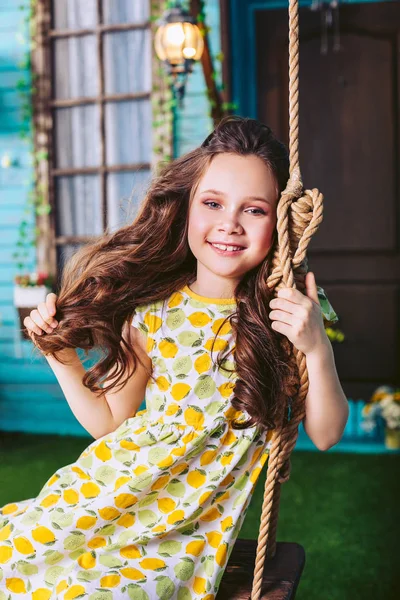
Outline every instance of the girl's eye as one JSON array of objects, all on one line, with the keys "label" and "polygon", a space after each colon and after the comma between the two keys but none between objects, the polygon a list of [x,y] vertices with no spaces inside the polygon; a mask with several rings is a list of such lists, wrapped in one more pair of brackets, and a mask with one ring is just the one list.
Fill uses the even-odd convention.
[{"label": "girl's eye", "polygon": [[[262,209],[258,208],[254,209],[248,209],[252,211],[258,211],[255,213],[252,214],[261,214],[265,215],[266,214]],[[219,205],[220,204],[214,201],[206,201],[202,204],[208,205],[207,206],[212,204],[217,205]]]}]

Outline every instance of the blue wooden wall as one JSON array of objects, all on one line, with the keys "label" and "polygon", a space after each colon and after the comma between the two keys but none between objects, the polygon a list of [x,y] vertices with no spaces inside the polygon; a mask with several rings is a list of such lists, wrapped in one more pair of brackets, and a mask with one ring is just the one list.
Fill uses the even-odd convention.
[{"label": "blue wooden wall", "polygon": [[[0,160],[7,154],[16,163],[9,168],[0,168],[0,431],[20,431],[40,433],[52,433],[90,436],[77,421],[70,409],[55,377],[47,362],[33,347],[32,342],[20,340],[17,313],[13,305],[13,279],[16,269],[11,256],[15,249],[19,225],[24,216],[25,203],[32,181],[32,170],[28,143],[20,139],[21,123],[21,99],[16,89],[16,83],[23,78],[29,82],[29,72],[20,68],[20,64],[27,47],[27,33],[22,30],[24,11],[19,8],[26,0],[0,0]],[[183,108],[176,111],[176,127],[175,154],[179,156],[199,145],[212,129],[213,125],[210,117],[203,73],[200,64],[196,64],[188,82]],[[250,18],[241,13],[246,3],[249,11],[254,11],[256,6],[270,7],[285,6],[284,0],[267,0],[263,2],[232,0],[232,31],[240,37],[233,46],[232,54],[235,66],[233,74],[234,101],[240,101],[239,114],[250,114],[246,110],[245,98],[249,93],[249,87],[243,86],[247,70],[239,68],[241,63],[235,49],[246,43],[246,36],[239,35],[240,29]],[[351,403],[351,413],[343,441],[332,449],[336,451],[385,451],[381,442],[382,432],[372,436],[364,436],[359,427],[361,403]],[[207,24],[212,28],[209,36],[212,56],[216,56],[220,51],[219,20],[219,3],[215,0],[207,0],[206,7]],[[314,446],[300,426],[299,440],[295,448],[315,450]],[[33,249],[27,266],[30,270],[35,270],[35,257]],[[215,66],[220,77],[221,63],[215,60]],[[140,408],[145,408],[144,402]]]},{"label": "blue wooden wall", "polygon": [[[21,68],[20,64],[28,46],[28,32],[24,31],[23,18],[27,8],[28,0],[0,0],[0,159],[7,155],[16,163],[9,168],[0,168],[0,431],[22,431],[40,433],[53,433],[89,436],[74,416],[48,363],[34,348],[31,342],[20,339],[18,315],[13,303],[13,278],[17,270],[11,254],[16,250],[19,224],[24,217],[24,211],[28,192],[32,183],[32,168],[30,162],[29,143],[20,139],[21,123],[21,99],[15,86],[22,77],[29,82],[29,72]],[[189,81],[183,110],[177,112],[176,153],[180,155],[201,142],[211,130],[212,122],[208,115],[208,108],[203,75],[200,64],[197,64]],[[219,17],[218,2],[208,0],[207,15],[208,22],[212,29],[210,36],[213,55],[219,53]],[[34,272],[36,265],[33,249],[26,269]],[[33,223],[32,216],[28,216],[28,222]],[[217,62],[218,69],[222,66]]]}]

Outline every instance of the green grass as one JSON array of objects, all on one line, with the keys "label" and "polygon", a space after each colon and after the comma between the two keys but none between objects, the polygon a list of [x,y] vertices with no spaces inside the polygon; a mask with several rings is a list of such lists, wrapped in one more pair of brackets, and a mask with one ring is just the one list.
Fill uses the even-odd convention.
[{"label": "green grass", "polygon": [[[290,480],[282,486],[277,541],[296,541],[306,549],[306,564],[295,600],[394,600],[400,598],[400,578],[398,574],[399,540],[399,474],[400,455],[373,455],[295,451],[292,455],[292,470]],[[29,435],[2,433],[0,445],[0,506],[13,501],[35,497],[48,478],[60,467],[74,462],[83,449],[91,443],[92,438]],[[239,537],[257,539],[266,472],[264,470],[259,480]]]}]

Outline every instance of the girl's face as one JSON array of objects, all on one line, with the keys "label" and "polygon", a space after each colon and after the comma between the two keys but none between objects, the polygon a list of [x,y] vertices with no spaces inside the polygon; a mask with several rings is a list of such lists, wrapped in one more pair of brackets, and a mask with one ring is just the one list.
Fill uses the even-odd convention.
[{"label": "girl's face", "polygon": [[[209,297],[232,297],[236,286],[246,272],[260,264],[266,256],[272,244],[272,239],[276,224],[276,207],[278,200],[278,190],[275,178],[263,161],[255,155],[243,156],[231,153],[223,153],[215,156],[200,181],[189,209],[188,242],[192,252],[197,259],[197,273],[196,292]],[[243,247],[242,251],[224,253],[214,248],[211,243],[230,244]]]}]

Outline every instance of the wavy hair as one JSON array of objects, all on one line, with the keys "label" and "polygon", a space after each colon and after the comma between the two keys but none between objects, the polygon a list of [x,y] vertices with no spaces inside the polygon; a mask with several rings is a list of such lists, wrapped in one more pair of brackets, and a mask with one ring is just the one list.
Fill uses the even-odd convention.
[{"label": "wavy hair", "polygon": [[[53,333],[35,337],[35,344],[45,354],[52,354],[62,363],[56,352],[66,348],[80,348],[87,352],[92,349],[100,349],[105,355],[83,376],[83,384],[95,393],[103,394],[117,387],[122,388],[140,361],[134,347],[123,338],[123,326],[131,320],[138,305],[168,300],[172,294],[196,279],[197,261],[188,244],[188,218],[190,206],[200,180],[214,157],[221,153],[235,153],[239,155],[255,155],[262,159],[275,178],[278,199],[289,178],[289,157],[285,145],[276,139],[269,127],[254,119],[232,115],[223,118],[200,146],[169,163],[163,163],[158,174],[153,176],[134,221],[111,233],[107,230],[99,239],[80,248],[65,264],[58,293],[56,318],[60,323]],[[231,402],[236,411],[246,410],[250,418],[245,421],[232,421],[232,428],[239,429],[259,425],[268,429],[275,429],[276,421],[298,381],[298,373],[292,358],[292,349],[288,339],[272,329],[269,317],[269,302],[273,296],[266,283],[277,240],[277,233],[275,228],[271,247],[261,263],[243,276],[235,290],[236,307],[221,326],[229,320],[235,335],[234,363],[237,376]],[[217,358],[219,367],[227,357],[222,350]],[[112,378],[112,382],[106,389],[102,384]]]}]

